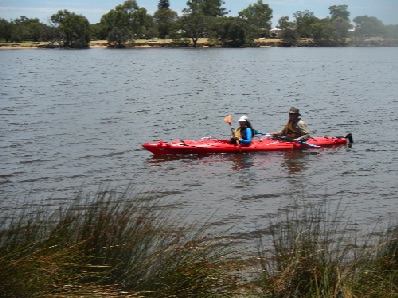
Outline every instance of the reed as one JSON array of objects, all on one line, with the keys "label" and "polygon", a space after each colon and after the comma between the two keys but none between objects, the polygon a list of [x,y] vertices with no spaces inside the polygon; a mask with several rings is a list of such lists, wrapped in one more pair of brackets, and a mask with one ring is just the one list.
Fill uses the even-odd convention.
[{"label": "reed", "polygon": [[237,277],[231,273],[236,264],[236,258],[222,240],[212,240],[206,237],[208,232],[205,225],[198,228],[194,225],[185,228],[182,221],[171,218],[169,213],[158,206],[154,200],[142,198],[138,195],[131,195],[131,191],[120,192],[104,191],[89,199],[81,193],[69,207],[50,212],[42,208],[27,211],[17,217],[2,217],[0,237],[0,296],[11,297],[27,297],[49,295],[79,295],[93,285],[110,285],[115,292],[126,291],[137,296],[162,297],[218,297],[232,291],[237,285]]},{"label": "reed", "polygon": [[354,291],[358,297],[373,297],[377,298],[392,297],[398,297],[398,225],[394,225],[387,228],[387,231],[377,235],[377,242],[373,245],[369,245],[366,249],[361,262],[360,271],[357,272],[356,278],[353,284]]},{"label": "reed", "polygon": [[277,220],[270,223],[269,240],[272,244],[270,249],[265,248],[262,243],[263,239],[259,238],[259,258],[261,262],[262,273],[258,283],[261,292],[271,297],[346,297],[351,291],[351,280],[353,269],[349,260],[352,255],[352,246],[348,240],[353,239],[350,234],[344,233],[348,226],[341,226],[339,218],[339,206],[336,207],[336,212],[329,213],[325,205],[315,206],[310,204],[300,211],[293,211],[286,213],[285,218],[278,216]]},{"label": "reed", "polygon": [[[189,213],[185,218],[171,213],[169,208],[161,206],[156,198],[144,197],[136,193],[130,187],[122,192],[110,191],[101,191],[92,196],[78,195],[69,206],[54,210],[47,206],[26,208],[13,214],[2,213],[0,219],[0,297],[79,297],[83,296],[136,297],[337,297],[398,297],[398,225],[391,226],[384,232],[368,234],[361,239],[349,224],[341,222],[343,215],[338,205],[334,210],[324,204],[318,205],[311,204],[279,215],[269,221],[269,227],[258,239],[258,256],[255,260],[228,241],[227,233],[212,232],[207,223],[187,225]],[[253,262],[261,270],[252,274]]]},{"label": "reed", "polygon": [[[261,268],[261,273],[259,277],[254,283],[257,287],[259,297],[323,297],[327,298],[348,297],[398,297],[398,225],[392,226],[385,231],[369,233],[359,239],[356,230],[347,223],[340,222],[343,215],[339,205],[333,211],[324,204],[318,205],[309,204],[299,211],[295,210],[286,213],[284,218],[280,213],[276,220],[270,220],[270,227],[268,235],[260,235],[258,245],[258,251]],[[268,248],[263,243],[271,243]]]}]

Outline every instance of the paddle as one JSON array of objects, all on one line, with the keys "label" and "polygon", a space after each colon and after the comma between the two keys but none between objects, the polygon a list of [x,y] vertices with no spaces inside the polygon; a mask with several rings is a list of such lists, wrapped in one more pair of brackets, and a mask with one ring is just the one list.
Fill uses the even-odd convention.
[{"label": "paddle", "polygon": [[285,136],[282,137],[274,136],[271,138],[284,141],[292,142],[296,142],[301,144],[307,146],[315,148],[320,148],[322,147],[314,144],[312,144],[308,143],[304,141],[298,140],[296,140],[292,138]]},{"label": "paddle", "polygon": [[314,144],[312,144],[299,140],[294,140],[292,141],[297,142],[303,145],[304,145],[315,148],[320,148],[322,147]]},{"label": "paddle", "polygon": [[[232,117],[233,116],[229,115],[224,118],[224,122],[228,123],[230,125],[231,133],[232,133],[234,138],[235,138],[235,131],[233,127],[232,126]],[[241,150],[241,145],[238,138],[237,140],[236,138],[236,145],[238,145],[240,150]]]},{"label": "paddle", "polygon": [[224,122],[228,123],[230,126],[231,131],[234,135],[234,131],[232,127],[232,117],[233,116],[229,115],[224,118]]},{"label": "paddle", "polygon": [[256,130],[254,130],[254,135],[261,135],[267,137],[273,137],[268,133],[263,133]]},{"label": "paddle", "polygon": [[297,142],[303,145],[304,145],[316,148],[319,148],[322,147],[314,144],[307,143],[303,141],[293,139],[293,138],[286,137],[282,137],[272,136],[271,134],[258,132],[256,129],[255,132],[254,130],[255,135],[262,135],[269,138],[271,137],[271,138],[279,140],[293,142]]}]

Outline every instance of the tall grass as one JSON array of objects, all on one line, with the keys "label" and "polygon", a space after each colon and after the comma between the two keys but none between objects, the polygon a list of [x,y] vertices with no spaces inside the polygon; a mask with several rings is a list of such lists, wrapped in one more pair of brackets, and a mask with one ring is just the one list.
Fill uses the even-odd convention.
[{"label": "tall grass", "polygon": [[128,191],[121,194],[105,191],[90,199],[85,198],[82,194],[77,197],[74,204],[66,208],[51,212],[42,209],[30,210],[13,219],[3,218],[0,235],[0,297],[27,297],[66,293],[78,295],[84,285],[109,285],[136,295],[155,297],[217,297],[225,295],[237,286],[236,276],[230,273],[236,264],[230,251],[222,242],[205,238],[206,227],[183,227],[182,221],[170,218],[169,214],[154,204]]},{"label": "tall grass", "polygon": [[263,243],[263,236],[259,238],[259,256],[262,272],[257,282],[261,294],[267,297],[398,297],[398,277],[397,272],[398,265],[396,253],[398,248],[397,229],[382,234],[384,239],[378,238],[361,240],[362,244],[360,246],[356,235],[351,230],[348,224],[341,223],[342,214],[338,205],[334,211],[323,205],[316,206],[309,204],[303,210],[288,212],[283,219],[280,214],[278,219],[270,224],[269,237],[272,244],[270,248],[265,247]]},{"label": "tall grass", "polygon": [[[123,192],[103,191],[89,198],[80,193],[69,206],[52,211],[50,207],[31,208],[15,215],[2,213],[0,219],[0,297],[107,297],[322,297],[398,297],[398,226],[392,226],[387,231],[360,239],[352,230],[350,225],[341,221],[340,205],[334,211],[323,205],[308,204],[304,209],[279,214],[276,219],[270,221],[266,234],[259,236],[257,261],[226,240],[225,234],[212,233],[206,223],[186,225],[187,220],[173,214],[166,208],[159,205],[158,200],[134,194],[130,188]],[[260,271],[254,274],[245,270],[253,265],[256,261]]]},{"label": "tall grass", "polygon": [[341,267],[345,254],[344,244],[335,225],[335,220],[326,220],[325,209],[309,206],[301,213],[296,212],[287,214],[285,219],[271,225],[270,233],[273,246],[269,256],[264,256],[265,251],[259,250],[261,258],[264,275],[260,285],[266,293],[276,297],[332,297],[344,291],[344,272]]},{"label": "tall grass", "polygon": [[358,297],[373,297],[377,298],[392,297],[398,297],[398,226],[396,225],[387,229],[387,231],[379,235],[377,244],[369,247],[366,249],[366,253],[362,259],[361,269],[360,274],[357,274],[355,282],[353,284],[354,291]]}]

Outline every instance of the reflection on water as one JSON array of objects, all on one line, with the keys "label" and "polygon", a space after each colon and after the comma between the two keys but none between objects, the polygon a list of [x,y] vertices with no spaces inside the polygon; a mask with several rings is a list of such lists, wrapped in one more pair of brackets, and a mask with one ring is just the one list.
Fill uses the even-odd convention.
[{"label": "reflection on water", "polygon": [[284,153],[284,161],[282,165],[282,166],[287,168],[288,175],[289,174],[297,174],[304,170],[306,165],[306,161],[304,157],[307,153],[308,152],[302,151],[289,151]]},{"label": "reflection on water", "polygon": [[[267,160],[267,155],[275,155],[283,157],[281,165],[282,168],[286,168],[288,174],[298,174],[305,168],[307,155],[316,155],[320,154],[319,151],[299,150],[287,150],[289,151],[273,152],[249,153],[227,154],[214,154],[170,155],[150,155],[147,159],[148,165],[154,165],[176,161],[195,162],[201,165],[207,165],[216,163],[231,164],[230,169],[237,172],[247,169],[259,167],[259,165],[254,163],[262,156],[264,160]],[[344,146],[340,146],[335,149],[341,148]],[[328,150],[332,150],[334,148],[328,148]],[[263,162],[260,166],[264,166]]]},{"label": "reflection on water", "polygon": [[231,157],[231,158],[233,162],[233,165],[231,169],[235,171],[240,171],[246,169],[250,169],[254,164],[253,160],[250,155],[251,154],[238,154]]}]

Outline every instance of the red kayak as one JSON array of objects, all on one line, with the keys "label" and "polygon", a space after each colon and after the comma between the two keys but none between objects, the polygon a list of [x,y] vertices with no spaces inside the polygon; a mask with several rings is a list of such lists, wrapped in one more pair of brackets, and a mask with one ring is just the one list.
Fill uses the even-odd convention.
[{"label": "red kayak", "polygon": [[313,137],[305,142],[300,142],[292,140],[287,140],[279,138],[265,137],[267,138],[254,139],[249,145],[239,144],[230,144],[230,140],[209,139],[191,140],[176,140],[169,142],[161,141],[150,143],[145,143],[141,146],[155,155],[197,154],[231,153],[256,152],[260,152],[284,150],[331,147],[338,145],[344,145],[348,143],[352,143],[352,135],[350,134],[344,137],[331,137],[327,136],[321,137]]}]

